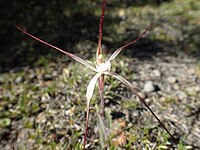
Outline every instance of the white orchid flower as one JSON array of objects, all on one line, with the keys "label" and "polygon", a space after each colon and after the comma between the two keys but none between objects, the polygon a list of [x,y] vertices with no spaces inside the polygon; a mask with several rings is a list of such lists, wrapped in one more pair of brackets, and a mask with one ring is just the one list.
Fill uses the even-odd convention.
[{"label": "white orchid flower", "polygon": [[[95,62],[96,67],[92,65],[85,60],[71,53],[61,49],[55,46],[50,44],[47,42],[36,37],[24,30],[17,26],[15,27],[27,35],[36,40],[44,44],[61,52],[67,55],[78,62],[84,65],[93,71],[97,72],[96,73],[96,75],[91,79],[87,88],[86,95],[87,103],[87,107],[89,107],[89,104],[93,94],[95,87],[96,83],[101,75],[108,75],[112,76],[116,78],[126,85],[128,85],[134,89],[137,89],[133,87],[132,86],[132,85],[126,80],[122,77],[116,74],[110,72],[111,66],[111,61],[115,59],[120,52],[126,47],[134,43],[140,38],[142,37],[147,30],[147,29],[135,40],[116,50],[107,61],[101,63],[97,62]],[[103,57],[101,53],[99,56],[99,57]]]},{"label": "white orchid flower", "polygon": [[133,44],[138,40],[145,34],[148,29],[148,27],[139,37],[125,45],[116,50],[110,57],[107,61],[103,61],[103,56],[101,50],[101,46],[102,30],[104,15],[104,9],[106,0],[103,0],[102,8],[102,12],[100,20],[99,35],[99,39],[96,57],[96,61],[94,64],[96,65],[92,65],[85,60],[71,53],[61,49],[55,46],[50,44],[47,42],[36,37],[24,30],[17,26],[15,27],[25,34],[38,41],[46,45],[63,53],[67,55],[78,62],[84,65],[96,73],[89,83],[86,92],[86,98],[87,102],[86,113],[86,126],[84,140],[84,147],[85,149],[86,141],[86,137],[89,119],[89,111],[90,101],[94,92],[97,81],[99,81],[99,86],[101,98],[102,101],[102,93],[103,89],[104,75],[112,76],[113,77],[117,79],[121,82],[127,87],[136,95],[138,96],[140,100],[147,108],[158,121],[167,132],[173,138],[172,134],[168,131],[164,125],[149,107],[144,100],[138,93],[139,91],[137,88],[133,87],[133,85],[124,78],[115,73],[111,72],[110,73],[111,67],[111,63],[119,54],[123,49]]}]

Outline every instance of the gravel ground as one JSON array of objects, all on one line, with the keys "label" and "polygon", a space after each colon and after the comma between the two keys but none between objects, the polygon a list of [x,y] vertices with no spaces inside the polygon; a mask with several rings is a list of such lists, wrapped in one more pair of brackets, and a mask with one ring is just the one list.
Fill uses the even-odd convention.
[{"label": "gravel ground", "polygon": [[157,113],[162,120],[169,123],[169,127],[167,128],[174,130],[175,135],[180,138],[185,137],[185,143],[192,146],[193,148],[200,149],[200,115],[199,111],[200,107],[200,81],[198,69],[196,65],[198,61],[192,57],[188,57],[182,53],[177,54],[173,52],[167,52],[165,53],[157,53],[156,56],[153,56],[153,61],[140,61],[136,60],[132,65],[137,66],[133,69],[135,73],[134,78],[139,85],[143,88],[144,93],[146,93],[147,97],[146,101],[148,101],[153,110]]},{"label": "gravel ground", "polygon": [[[135,58],[131,59],[123,56],[124,62],[120,59],[116,60],[117,68],[114,64],[113,70],[124,76],[131,80],[134,85],[142,89],[141,94],[146,97],[146,101],[153,110],[165,124],[170,131],[179,140],[173,141],[168,137],[168,145],[161,146],[152,138],[156,135],[166,133],[160,128],[154,129],[160,125],[157,122],[152,116],[126,88],[122,85],[118,83],[110,86],[106,84],[106,90],[111,90],[114,92],[110,98],[110,93],[105,92],[106,107],[109,107],[114,121],[120,121],[117,119],[122,119],[127,125],[123,131],[127,137],[128,142],[130,134],[137,135],[141,138],[145,138],[144,129],[148,128],[149,135],[147,144],[142,144],[138,141],[130,148],[137,149],[150,147],[152,149],[164,149],[177,148],[177,144],[181,140],[187,149],[200,149],[200,118],[199,114],[200,104],[200,86],[199,69],[197,65],[197,60],[182,53],[169,52],[158,52],[149,59],[140,59],[150,55],[147,53],[135,53]],[[22,70],[18,68],[11,70],[9,74],[16,74],[9,77],[3,73],[1,77],[1,84],[3,85],[2,94],[1,111],[3,112],[1,122],[1,134],[0,149],[49,149],[53,149],[52,142],[53,140],[56,149],[60,149],[59,146],[67,145],[67,148],[75,147],[74,142],[81,143],[83,138],[85,120],[84,115],[85,100],[80,98],[79,94],[86,92],[81,88],[87,85],[85,78],[80,76],[74,77],[75,75],[85,73],[87,79],[90,74],[85,70],[79,71],[73,64],[66,69],[63,63],[51,63],[46,70],[43,67],[39,69],[32,69],[25,66]],[[98,148],[98,144],[94,140],[98,141],[96,122],[96,118],[92,111],[89,133],[90,141],[88,146],[94,149]],[[24,109],[21,109],[23,103],[19,103],[25,94],[29,100]],[[136,99],[136,106],[131,107],[130,99]],[[130,102],[126,108],[124,101]],[[70,79],[62,78],[63,74]],[[6,96],[10,103],[5,102]],[[27,84],[34,85],[30,88]],[[119,69],[120,66],[127,69]],[[69,139],[69,143],[65,142]]]}]

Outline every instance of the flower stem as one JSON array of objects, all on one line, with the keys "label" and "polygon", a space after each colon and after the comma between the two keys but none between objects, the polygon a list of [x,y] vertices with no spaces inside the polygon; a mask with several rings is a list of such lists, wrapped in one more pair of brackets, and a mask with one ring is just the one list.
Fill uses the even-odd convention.
[{"label": "flower stem", "polygon": [[99,112],[102,117],[104,116],[104,99],[103,95],[104,87],[104,75],[102,75],[99,79],[99,80],[98,84],[99,82],[98,86],[100,95],[100,112]]},{"label": "flower stem", "polygon": [[86,113],[86,124],[84,138],[84,150],[85,150],[86,143],[87,141],[86,140],[88,128],[89,116],[89,108],[87,108]]}]

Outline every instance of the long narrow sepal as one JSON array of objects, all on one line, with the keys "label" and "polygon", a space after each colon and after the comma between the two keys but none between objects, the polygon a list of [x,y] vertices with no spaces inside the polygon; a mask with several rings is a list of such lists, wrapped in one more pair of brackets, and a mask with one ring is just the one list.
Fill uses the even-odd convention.
[{"label": "long narrow sepal", "polygon": [[106,3],[106,0],[103,0],[102,4],[101,15],[99,25],[99,32],[98,41],[98,45],[96,55],[96,59],[102,52],[101,46],[102,38],[103,25],[104,21],[104,15]]},{"label": "long narrow sepal", "polygon": [[112,54],[108,60],[111,61],[115,59],[115,57],[117,57],[120,52],[125,48],[133,44],[139,40],[139,39],[143,37],[143,36],[150,27],[151,26],[147,27],[143,33],[138,37],[134,40],[123,46],[119,48]]},{"label": "long narrow sepal", "polygon": [[86,125],[84,139],[84,148],[85,150],[86,140],[88,127],[89,119],[89,107],[90,101],[92,97],[95,87],[96,83],[98,79],[102,74],[103,73],[97,73],[91,80],[87,88],[86,95],[87,102],[86,111]]},{"label": "long narrow sepal", "polygon": [[138,95],[138,93],[140,90],[134,87],[133,86],[133,85],[124,78],[121,76],[115,73],[111,72],[104,72],[105,75],[108,75],[114,77],[120,81],[124,84],[129,88],[130,88],[135,95]]},{"label": "long narrow sepal", "polygon": [[100,72],[96,74],[91,80],[87,88],[86,95],[87,103],[87,107],[89,107],[89,104],[93,94],[95,87],[96,83],[98,79],[102,74],[101,72]]},{"label": "long narrow sepal", "polygon": [[61,52],[67,55],[78,62],[86,66],[96,72],[98,72],[97,69],[86,61],[79,57],[71,53],[65,51],[51,44],[50,44],[47,42],[36,37],[24,30],[17,26],[15,26],[16,28],[25,34],[34,39],[48,46]]},{"label": "long narrow sepal", "polygon": [[109,72],[104,72],[104,74],[109,75],[114,77],[120,81],[128,87],[129,87],[134,94],[139,97],[139,99],[151,113],[156,119],[160,124],[166,131],[171,137],[174,141],[175,139],[174,137],[165,126],[160,120],[157,116],[151,109],[147,104],[144,99],[145,98],[143,98],[138,94],[139,90],[131,85],[131,83],[129,82],[124,78],[115,73]]}]

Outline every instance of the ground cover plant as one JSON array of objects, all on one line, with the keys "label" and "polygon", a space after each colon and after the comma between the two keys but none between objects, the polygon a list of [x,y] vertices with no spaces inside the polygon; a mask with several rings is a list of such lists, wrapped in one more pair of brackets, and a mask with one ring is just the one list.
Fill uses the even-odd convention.
[{"label": "ground cover plant", "polygon": [[[138,98],[131,94],[130,90],[115,79],[105,76],[104,94],[105,106],[105,116],[104,125],[107,131],[112,131],[109,145],[124,149],[199,149],[199,100],[199,76],[198,53],[188,54],[198,48],[198,8],[198,2],[187,1],[178,1],[174,0],[157,4],[148,3],[138,4],[132,1],[115,2],[109,0],[106,10],[103,44],[103,55],[108,54],[108,59],[113,50],[137,37],[149,23],[154,26],[137,42],[128,48],[112,62],[111,71],[121,75],[127,79],[136,87],[143,89],[145,99],[148,104],[170,130],[178,140],[178,145],[174,143],[168,134],[160,127],[158,123],[143,105],[141,105]],[[12,26],[18,24],[32,33],[59,47],[70,50],[91,62],[95,62],[93,58],[97,46],[96,37],[100,12],[100,3],[90,0],[86,1],[76,0],[76,4],[72,2],[65,5],[62,1],[57,2],[50,1],[48,6],[43,9],[44,15],[37,15],[44,6],[34,3],[19,5],[18,2],[11,2],[7,17],[11,17],[11,12],[16,12],[13,4],[18,5],[20,10],[10,19],[12,36],[1,36],[8,39],[2,43],[10,41],[8,45],[3,44],[1,48],[0,101],[0,149],[81,149],[83,144],[85,125],[85,95],[88,84],[95,72],[91,72],[81,64],[75,63],[68,57],[47,48],[31,39],[25,37]],[[90,120],[88,128],[86,148],[99,149],[101,141],[98,132],[101,127],[98,110],[101,109],[93,106],[100,102],[98,92],[94,92],[90,104]],[[5,58],[4,51],[9,52],[9,44],[15,51]],[[81,21],[76,20],[76,16],[81,16]],[[9,28],[9,22],[4,22]],[[3,35],[7,30],[2,30]],[[109,49],[104,49],[105,44]],[[42,53],[46,50],[49,54]],[[27,7],[30,11],[24,11]],[[62,13],[63,7],[66,11]],[[53,15],[48,13],[52,11]],[[16,42],[14,45],[12,39]],[[27,15],[29,19],[25,19]],[[7,67],[14,66],[14,68]]]}]

